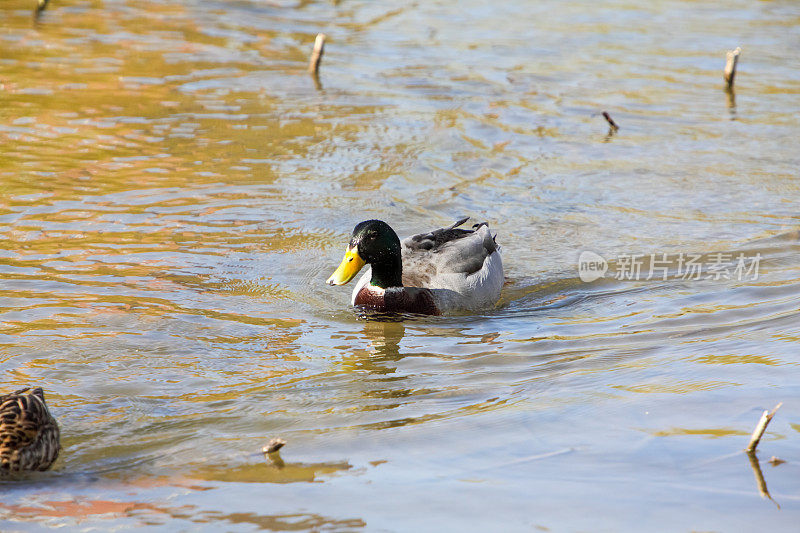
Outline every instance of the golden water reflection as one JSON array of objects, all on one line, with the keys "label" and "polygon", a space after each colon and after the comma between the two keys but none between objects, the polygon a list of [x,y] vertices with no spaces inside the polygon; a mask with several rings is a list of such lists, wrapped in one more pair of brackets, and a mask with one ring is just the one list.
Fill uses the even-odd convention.
[{"label": "golden water reflection", "polygon": [[286,463],[281,457],[280,452],[274,452],[261,461],[245,465],[226,467],[212,466],[200,464],[196,465],[190,465],[190,477],[210,481],[257,483],[276,483],[319,482],[339,472],[345,472],[353,468],[348,462],[313,463],[292,462]]}]

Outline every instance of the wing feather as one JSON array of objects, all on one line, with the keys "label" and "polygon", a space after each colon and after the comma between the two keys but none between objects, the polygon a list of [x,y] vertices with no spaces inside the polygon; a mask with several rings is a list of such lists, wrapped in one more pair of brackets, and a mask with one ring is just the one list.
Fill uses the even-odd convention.
[{"label": "wing feather", "polygon": [[486,223],[476,225],[478,229],[470,230],[457,228],[469,219],[461,219],[452,226],[409,237],[402,241],[403,280],[404,286],[436,288],[443,277],[448,277],[447,288],[452,288],[454,275],[459,275],[465,278],[482,270],[488,257],[497,251],[497,247]]}]

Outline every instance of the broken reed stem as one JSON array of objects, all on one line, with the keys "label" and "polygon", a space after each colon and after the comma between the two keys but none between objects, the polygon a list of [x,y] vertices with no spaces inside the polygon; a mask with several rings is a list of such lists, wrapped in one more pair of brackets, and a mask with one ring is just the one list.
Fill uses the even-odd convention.
[{"label": "broken reed stem", "polygon": [[726,62],[724,70],[724,78],[729,90],[733,89],[734,80],[739,57],[742,49],[738,47],[734,50],[726,52]]},{"label": "broken reed stem", "polygon": [[316,37],[308,68],[308,72],[315,75],[318,75],[319,66],[324,50],[324,46],[326,38],[325,34],[319,33]]},{"label": "broken reed stem", "polygon": [[606,120],[609,124],[611,128],[615,131],[619,130],[619,127],[614,121],[611,117],[609,113],[603,110],[602,115]]},{"label": "broken reed stem", "polygon": [[770,412],[765,410],[762,415],[756,427],[751,436],[749,444],[745,451],[749,453],[754,453],[768,425],[778,410],[782,405],[782,401]]},{"label": "broken reed stem", "polygon": [[286,444],[285,440],[281,438],[272,438],[267,444],[267,445],[262,448],[262,452],[266,454],[270,454],[276,452]]}]

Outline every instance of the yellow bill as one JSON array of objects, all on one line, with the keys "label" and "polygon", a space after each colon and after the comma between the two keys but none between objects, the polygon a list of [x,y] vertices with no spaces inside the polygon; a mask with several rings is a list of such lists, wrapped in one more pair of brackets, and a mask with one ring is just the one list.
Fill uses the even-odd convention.
[{"label": "yellow bill", "polygon": [[327,283],[330,285],[342,285],[348,283],[360,270],[365,264],[365,262],[359,255],[356,247],[348,247],[342,262],[332,275],[328,278]]}]

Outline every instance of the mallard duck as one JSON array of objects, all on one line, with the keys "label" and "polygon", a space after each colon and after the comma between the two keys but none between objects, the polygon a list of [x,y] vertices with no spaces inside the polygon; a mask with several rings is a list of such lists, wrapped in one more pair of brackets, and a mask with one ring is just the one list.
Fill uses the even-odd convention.
[{"label": "mallard duck", "polygon": [[38,387],[22,389],[10,394],[0,395],[0,473],[27,470],[47,470],[57,458],[60,446],[59,441],[60,432],[55,418],[51,415],[45,402],[43,390]]},{"label": "mallard duck", "polygon": [[465,217],[451,226],[408,237],[401,242],[396,233],[387,223],[379,220],[367,220],[355,226],[343,260],[326,282],[331,285],[342,285],[351,281],[366,263],[372,267],[358,281],[352,293],[351,303],[355,306],[381,312],[403,312],[438,315],[454,311],[475,310],[494,306],[499,298],[504,281],[502,262],[496,243],[486,223],[477,224],[470,230],[457,228],[469,219]]}]

